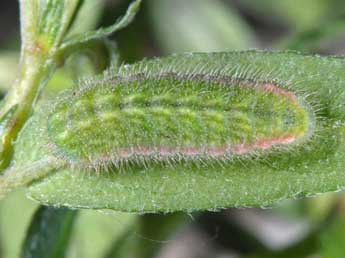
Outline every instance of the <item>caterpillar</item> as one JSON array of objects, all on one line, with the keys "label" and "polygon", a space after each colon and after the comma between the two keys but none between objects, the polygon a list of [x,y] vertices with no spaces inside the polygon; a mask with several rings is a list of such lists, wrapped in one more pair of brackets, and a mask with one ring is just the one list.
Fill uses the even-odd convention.
[{"label": "caterpillar", "polygon": [[230,160],[239,156],[250,156],[254,153],[264,152],[272,148],[304,142],[312,133],[313,118],[309,109],[291,92],[268,82],[254,82],[228,77],[220,77],[216,75],[162,73],[146,77],[143,73],[124,77],[116,77],[101,86],[97,83],[76,90],[58,102],[49,115],[47,128],[52,152],[72,165],[87,168],[106,167],[110,164],[117,166],[130,162],[140,164],[145,161],[176,160],[222,159]]},{"label": "caterpillar", "polygon": [[[342,178],[343,153],[343,92],[344,80],[335,80],[329,85],[333,75],[341,72],[342,59],[307,56],[291,53],[276,53],[249,51],[245,52],[183,54],[159,59],[145,60],[136,64],[114,68],[97,77],[81,80],[77,86],[59,95],[50,103],[40,108],[24,128],[16,145],[16,166],[39,162],[39,168],[56,163],[49,172],[30,181],[29,195],[43,203],[73,207],[104,208],[131,211],[162,211],[191,210],[239,206],[265,205],[281,199],[317,193],[326,189],[339,189]],[[41,160],[45,156],[47,165]]]}]

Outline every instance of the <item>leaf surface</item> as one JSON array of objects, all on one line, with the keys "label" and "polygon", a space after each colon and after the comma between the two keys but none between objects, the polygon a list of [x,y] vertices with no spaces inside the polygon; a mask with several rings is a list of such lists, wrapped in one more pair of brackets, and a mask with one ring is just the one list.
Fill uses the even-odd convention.
[{"label": "leaf surface", "polygon": [[[283,151],[271,151],[266,155],[223,162],[206,160],[198,165],[192,165],[178,162],[168,165],[153,162],[145,166],[135,165],[128,170],[98,171],[85,171],[79,168],[68,168],[60,169],[41,180],[35,181],[28,189],[29,196],[45,204],[78,208],[110,209],[134,212],[156,212],[191,211],[232,207],[269,206],[284,199],[315,195],[319,193],[340,190],[345,186],[345,123],[345,86],[344,59],[340,57],[326,57],[303,55],[293,52],[273,52],[247,51],[246,52],[202,53],[176,55],[159,59],[148,60],[129,66],[124,66],[115,71],[108,72],[93,82],[111,83],[114,78],[143,73],[154,75],[165,73],[216,75],[256,81],[258,83],[269,82],[294,93],[299,97],[303,97],[315,114],[313,134],[306,144]],[[29,123],[23,132],[17,146],[17,164],[23,164],[51,154],[44,130],[47,120],[46,109],[42,108]]]}]

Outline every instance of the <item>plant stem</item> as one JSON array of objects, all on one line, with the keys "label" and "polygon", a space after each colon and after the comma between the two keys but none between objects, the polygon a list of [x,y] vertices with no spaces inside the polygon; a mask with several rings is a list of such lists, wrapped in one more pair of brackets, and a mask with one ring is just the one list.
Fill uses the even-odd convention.
[{"label": "plant stem", "polygon": [[3,129],[1,138],[0,155],[0,169],[2,170],[9,166],[13,152],[13,144],[20,130],[29,116],[32,110],[40,88],[43,87],[50,75],[54,69],[54,63],[48,52],[38,44],[33,45],[22,49],[22,53],[17,76],[11,90],[4,100],[3,105],[0,111],[0,117],[2,118],[13,108],[17,106],[13,114],[5,123],[2,127]]}]

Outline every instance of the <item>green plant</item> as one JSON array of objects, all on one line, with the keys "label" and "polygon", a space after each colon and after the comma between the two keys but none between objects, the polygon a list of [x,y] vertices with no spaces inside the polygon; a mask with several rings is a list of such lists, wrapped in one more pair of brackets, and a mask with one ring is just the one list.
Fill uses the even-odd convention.
[{"label": "green plant", "polygon": [[[17,77],[2,102],[0,111],[1,159],[0,194],[3,199],[10,191],[23,186],[27,195],[42,204],[34,216],[23,246],[22,257],[60,257],[65,255],[77,214],[73,209],[83,208],[141,213],[192,212],[237,207],[268,207],[282,200],[313,196],[330,191],[337,191],[344,188],[345,146],[345,99],[344,58],[339,56],[319,56],[288,51],[272,52],[263,51],[211,52],[179,54],[120,65],[117,45],[108,37],[131,23],[139,8],[141,0],[131,3],[125,15],[111,26],[91,31],[93,24],[83,26],[78,16],[91,3],[78,0],[21,0],[21,36],[22,44]],[[147,235],[156,227],[151,237],[165,237],[173,232],[172,228],[187,220],[181,213],[167,215],[144,215],[133,220],[124,234],[116,238],[107,257],[151,257],[160,246],[156,243],[130,238],[134,231]],[[321,253],[338,253],[324,231],[339,239],[344,235],[337,235],[332,227],[327,231],[322,223],[302,241],[289,249],[277,252],[261,248],[254,257],[305,257],[315,251],[318,242],[325,243]],[[286,45],[298,48],[308,47],[313,38],[322,39],[331,35],[325,30],[310,33],[309,26]],[[69,70],[75,70],[81,60],[86,74],[95,74],[67,89],[63,86]],[[234,12],[232,22],[244,27],[233,33],[245,31],[238,41],[233,41],[235,49],[252,37],[251,32]],[[184,47],[193,49],[193,44],[180,43],[180,48],[167,36],[167,48],[177,52]],[[50,78],[61,67],[65,67],[57,84],[47,86]],[[337,212],[335,225],[343,225],[341,200],[334,208]],[[153,0],[150,4],[156,14],[165,9]],[[212,17],[223,17],[222,4],[216,8]],[[158,31],[163,34],[168,28],[157,25]],[[335,22],[342,29],[341,18]],[[187,4],[199,6],[197,2],[191,1]],[[211,2],[204,1],[205,6],[212,6]],[[63,207],[59,209],[48,206]]]}]

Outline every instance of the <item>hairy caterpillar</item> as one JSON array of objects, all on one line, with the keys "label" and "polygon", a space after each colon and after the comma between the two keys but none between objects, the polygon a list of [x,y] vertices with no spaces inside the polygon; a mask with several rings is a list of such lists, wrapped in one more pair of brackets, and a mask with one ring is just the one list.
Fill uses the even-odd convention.
[{"label": "hairy caterpillar", "polygon": [[72,165],[89,168],[130,163],[140,164],[146,161],[166,160],[173,162],[177,160],[220,159],[230,160],[234,157],[267,151],[274,147],[280,147],[305,141],[311,134],[313,119],[309,111],[292,92],[280,88],[268,82],[257,83],[229,77],[220,77],[216,75],[163,73],[146,77],[143,73],[125,77],[116,77],[100,85],[97,82],[81,89],[77,89],[58,102],[49,115],[47,128],[52,152]]},{"label": "hairy caterpillar", "polygon": [[[45,179],[36,181],[30,188],[30,196],[45,203],[75,207],[107,208],[131,211],[156,211],[189,210],[235,206],[262,205],[284,198],[316,193],[324,190],[338,189],[342,182],[343,150],[343,92],[344,80],[334,80],[331,87],[328,82],[341,71],[342,59],[305,56],[292,53],[269,53],[250,51],[234,53],[189,54],[145,61],[107,72],[102,76],[81,81],[80,85],[58,96],[52,106],[45,106],[39,110],[25,128],[17,144],[16,166],[23,166],[28,162],[38,162],[47,156],[48,164],[57,164]],[[46,165],[41,162],[38,170]]]}]

